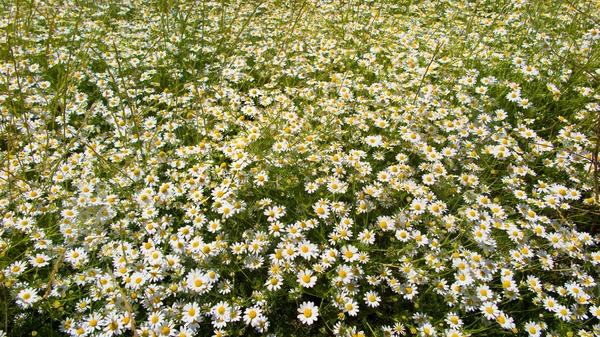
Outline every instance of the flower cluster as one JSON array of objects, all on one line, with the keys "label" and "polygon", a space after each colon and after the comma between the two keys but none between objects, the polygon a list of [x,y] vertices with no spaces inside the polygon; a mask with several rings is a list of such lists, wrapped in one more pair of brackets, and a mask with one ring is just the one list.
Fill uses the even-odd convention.
[{"label": "flower cluster", "polygon": [[291,5],[278,2],[124,1],[120,6],[66,0],[32,2],[28,12],[18,5],[4,6],[0,38],[5,44],[0,55],[0,270],[6,314],[15,319],[3,328],[16,333],[45,326],[38,313],[60,324],[61,333],[71,336],[196,336],[316,334],[347,336],[382,335],[460,336],[519,332],[528,336],[591,335],[600,333],[598,204],[600,189],[598,178],[599,49],[598,4],[561,1],[543,4],[521,0],[498,2],[425,1],[417,5],[370,1],[360,4],[313,0]]}]

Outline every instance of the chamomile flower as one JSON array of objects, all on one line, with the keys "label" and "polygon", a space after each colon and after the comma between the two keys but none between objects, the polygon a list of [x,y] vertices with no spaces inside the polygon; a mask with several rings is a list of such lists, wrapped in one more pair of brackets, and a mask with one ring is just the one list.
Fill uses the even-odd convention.
[{"label": "chamomile flower", "polygon": [[313,210],[318,217],[323,219],[327,219],[329,215],[330,211],[326,201],[322,200],[314,205],[313,206]]},{"label": "chamomile flower", "polygon": [[285,215],[285,207],[281,206],[272,206],[264,210],[264,215],[268,216],[268,217],[267,221],[272,222],[280,218]]},{"label": "chamomile flower", "polygon": [[496,321],[501,327],[505,329],[510,330],[514,329],[516,326],[513,318],[503,313],[499,313],[497,317],[496,316]]},{"label": "chamomile flower", "polygon": [[593,316],[599,319],[600,319],[600,306],[596,305],[592,305],[594,306],[590,306],[589,311]]},{"label": "chamomile flower", "polygon": [[455,312],[451,312],[446,315],[446,317],[445,322],[452,328],[459,329],[463,326],[463,322],[461,318]]},{"label": "chamomile flower", "polygon": [[27,269],[28,265],[26,261],[17,261],[13,263],[4,271],[9,275],[16,276],[21,274],[22,273]]},{"label": "chamomile flower", "polygon": [[537,337],[541,336],[542,331],[542,327],[539,323],[533,322],[530,321],[525,324],[524,329],[525,332],[528,333],[528,336],[533,337]]},{"label": "chamomile flower", "polygon": [[196,302],[192,302],[190,303],[186,303],[183,307],[181,311],[182,318],[181,318],[184,322],[189,324],[193,323],[198,322],[201,320],[201,310],[202,310]]},{"label": "chamomile flower", "polygon": [[[328,181],[327,185],[327,189],[332,193],[336,194],[340,194],[345,193],[348,187],[348,184],[336,178],[333,178]],[[315,211],[318,215],[320,213],[315,210]]]},{"label": "chamomile flower", "polygon": [[369,291],[367,292],[366,292],[364,297],[365,303],[366,304],[370,307],[378,307],[380,303],[381,299],[377,293],[373,291]]},{"label": "chamomile flower", "polygon": [[231,314],[232,307],[231,309],[231,307],[227,302],[221,301],[211,308],[211,314],[212,314],[214,318],[219,319],[226,321],[228,320]]},{"label": "chamomile flower", "polygon": [[315,192],[319,187],[320,185],[314,182],[309,182],[305,185],[305,189],[307,193],[311,194]]},{"label": "chamomile flower", "polygon": [[395,236],[399,241],[404,242],[408,242],[411,238],[411,233],[408,231],[404,229],[400,229],[395,231]]},{"label": "chamomile flower", "polygon": [[302,269],[298,274],[297,280],[300,285],[301,286],[305,288],[312,288],[315,284],[317,281],[317,276],[313,275],[312,271],[308,269]]},{"label": "chamomile flower", "polygon": [[280,289],[283,283],[283,278],[282,280],[281,276],[275,275],[274,276],[270,276],[265,283],[266,286],[269,291],[275,291]]},{"label": "chamomile flower", "polygon": [[374,243],[375,241],[375,234],[373,231],[366,229],[365,229],[360,233],[359,233],[358,238],[362,244],[370,245]]},{"label": "chamomile flower", "polygon": [[319,312],[318,314],[318,309],[313,302],[303,302],[301,306],[298,309],[298,319],[304,324],[311,325],[318,320]]},{"label": "chamomile flower", "polygon": [[555,315],[560,319],[566,322],[567,322],[571,321],[572,314],[571,312],[566,306],[562,305],[558,305],[555,311]]},{"label": "chamomile flower", "polygon": [[344,283],[349,283],[351,280],[353,275],[352,270],[349,266],[345,265],[339,265],[336,269],[336,271],[337,277],[333,280],[337,282],[340,281]]},{"label": "chamomile flower", "polygon": [[78,211],[74,209],[65,209],[61,211],[61,216],[65,217],[63,218],[71,219],[77,217],[78,213]]},{"label": "chamomile flower", "polygon": [[395,229],[396,225],[395,221],[390,217],[386,216],[379,216],[377,220],[377,224],[380,229],[384,231],[392,231]]},{"label": "chamomile flower", "polygon": [[218,213],[221,214],[224,219],[230,218],[235,212],[233,205],[231,203],[224,201],[226,202],[222,202],[220,206],[217,210]]},{"label": "chamomile flower", "polygon": [[342,258],[345,262],[353,262],[358,260],[359,259],[359,255],[358,248],[354,246],[350,245],[342,247],[340,254]]},{"label": "chamomile flower", "polygon": [[363,138],[363,143],[371,147],[377,147],[381,146],[383,142],[382,140],[382,136],[380,135],[371,135]]},{"label": "chamomile flower", "polygon": [[350,298],[345,298],[343,304],[343,311],[349,315],[351,316],[355,316],[359,313],[359,308],[358,304],[354,299]]},{"label": "chamomile flower", "polygon": [[419,327],[418,331],[420,331],[423,336],[434,336],[436,335],[436,331],[433,325],[429,323],[426,323]]},{"label": "chamomile flower", "polygon": [[490,289],[488,285],[485,284],[483,285],[478,286],[476,290],[478,298],[483,301],[490,300],[494,295],[493,291]]},{"label": "chamomile flower", "polygon": [[210,286],[210,278],[204,273],[197,269],[192,271],[187,275],[186,279],[187,287],[191,290],[197,293],[201,294],[209,290]]},{"label": "chamomile flower", "polygon": [[34,256],[30,256],[30,261],[29,261],[32,266],[39,268],[49,265],[51,259],[48,255],[40,253],[39,253]]},{"label": "chamomile flower", "polygon": [[414,215],[419,215],[425,212],[427,204],[427,200],[422,198],[415,198],[411,203],[409,207],[412,213],[416,214]]},{"label": "chamomile flower", "polygon": [[257,186],[262,186],[267,182],[269,181],[269,177],[266,171],[260,171],[260,172],[256,174],[255,179],[254,181]]},{"label": "chamomile flower", "polygon": [[34,304],[40,300],[40,298],[37,293],[33,288],[27,288],[20,290],[18,294],[17,295],[17,304],[25,308],[31,307]]},{"label": "chamomile flower", "polygon": [[244,312],[244,314],[243,319],[246,324],[251,324],[254,322],[256,322],[262,317],[263,313],[261,309],[257,307],[248,307]]},{"label": "chamomile flower", "polygon": [[492,302],[488,302],[486,301],[480,306],[480,310],[487,319],[491,320],[495,319],[498,315],[499,314],[499,310],[496,304]]},{"label": "chamomile flower", "polygon": [[305,259],[310,260],[318,256],[319,252],[318,247],[314,244],[308,241],[303,241],[298,244],[298,254]]}]

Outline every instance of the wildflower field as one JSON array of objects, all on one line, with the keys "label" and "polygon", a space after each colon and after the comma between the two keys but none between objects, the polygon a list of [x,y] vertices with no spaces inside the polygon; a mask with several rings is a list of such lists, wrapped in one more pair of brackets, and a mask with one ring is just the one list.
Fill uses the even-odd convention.
[{"label": "wildflower field", "polygon": [[196,0],[11,0],[0,3],[0,336],[596,336],[600,336],[600,168],[597,161],[600,145],[600,1],[480,0],[373,1],[301,0],[292,1]]}]

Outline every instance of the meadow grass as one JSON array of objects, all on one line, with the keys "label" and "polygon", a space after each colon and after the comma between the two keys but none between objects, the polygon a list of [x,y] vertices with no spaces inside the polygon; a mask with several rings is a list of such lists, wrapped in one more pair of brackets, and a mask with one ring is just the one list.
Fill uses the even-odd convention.
[{"label": "meadow grass", "polygon": [[599,234],[600,37],[599,1],[478,0],[474,1],[192,1],[188,0],[62,1],[12,0],[1,3],[0,31],[0,336],[513,336],[600,336]]}]

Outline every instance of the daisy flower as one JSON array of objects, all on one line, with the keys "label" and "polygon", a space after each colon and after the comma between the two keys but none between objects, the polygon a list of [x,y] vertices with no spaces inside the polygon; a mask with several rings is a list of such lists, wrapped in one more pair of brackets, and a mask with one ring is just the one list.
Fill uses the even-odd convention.
[{"label": "daisy flower", "polygon": [[300,321],[304,324],[310,325],[314,323],[318,318],[318,309],[313,302],[303,302],[301,306],[298,309],[299,315],[297,316]]},{"label": "daisy flower", "polygon": [[589,308],[589,312],[595,317],[599,319],[600,319],[600,306],[594,305]]},{"label": "daisy flower", "polygon": [[27,267],[27,262],[23,261],[17,261],[10,265],[8,268],[7,274],[12,275],[18,275],[25,271]]},{"label": "daisy flower", "polygon": [[314,211],[319,218],[326,219],[328,218],[330,212],[329,207],[328,207],[326,202],[319,202],[314,205],[313,208]]},{"label": "daisy flower", "polygon": [[339,265],[336,269],[336,271],[338,275],[334,280],[336,282],[340,281],[346,284],[350,282],[352,278],[353,275],[352,270],[349,266],[345,265]]},{"label": "daisy flower", "polygon": [[211,308],[211,312],[215,318],[225,320],[227,320],[230,315],[231,311],[231,307],[227,302],[221,301],[218,304]]},{"label": "daisy flower", "polygon": [[529,322],[525,324],[525,329],[524,329],[528,334],[531,337],[538,337],[541,335],[542,329],[541,325],[537,323],[533,322]]},{"label": "daisy flower", "polygon": [[264,171],[260,171],[255,177],[255,183],[257,186],[261,186],[265,184],[269,179],[268,174]]},{"label": "daisy flower", "polygon": [[422,198],[417,198],[412,201],[409,207],[413,214],[419,215],[423,213],[426,209],[427,204],[427,200]]},{"label": "daisy flower", "polygon": [[406,242],[411,238],[411,234],[407,231],[404,229],[400,229],[395,232],[395,236],[398,240],[402,242]]},{"label": "daisy flower", "polygon": [[350,245],[343,247],[340,252],[341,254],[342,259],[346,262],[353,262],[359,259],[359,255],[358,248],[354,246]]},{"label": "daisy flower", "polygon": [[513,318],[508,316],[503,313],[499,313],[498,318],[497,316],[496,320],[500,325],[501,327],[505,329],[510,330],[514,329],[516,326],[514,323],[514,319]]},{"label": "daisy flower", "polygon": [[50,258],[48,255],[39,253],[34,257],[30,257],[30,262],[32,266],[37,267],[43,267],[49,265]]},{"label": "daisy flower", "polygon": [[190,324],[191,323],[197,322],[201,319],[200,312],[201,314],[201,309],[197,303],[193,302],[194,303],[189,303],[185,304],[181,312],[182,320],[186,323]]},{"label": "daisy flower", "polygon": [[379,227],[380,228],[384,231],[390,231],[395,229],[395,221],[391,218],[387,216],[379,216],[377,220],[377,223]]},{"label": "daisy flower", "polygon": [[18,292],[17,299],[17,304],[25,308],[31,307],[32,305],[40,299],[36,292],[33,288],[26,288]]},{"label": "daisy flower", "polygon": [[254,322],[254,321],[258,321],[262,316],[262,311],[260,308],[256,307],[250,307],[245,310],[243,319],[246,324],[250,324]]},{"label": "daisy flower", "polygon": [[307,288],[312,288],[316,282],[317,281],[317,277],[313,275],[311,271],[307,269],[303,269],[305,270],[300,271],[298,275],[298,282],[302,287]]},{"label": "daisy flower", "polygon": [[563,305],[558,305],[555,312],[557,317],[564,321],[571,321],[572,312],[565,306]]},{"label": "daisy flower", "polygon": [[437,334],[433,325],[429,323],[424,323],[418,330],[425,336],[434,336]]},{"label": "daisy flower", "polygon": [[462,327],[463,323],[463,322],[458,315],[454,312],[449,312],[451,313],[448,313],[445,320],[448,325],[452,328],[458,329]]},{"label": "daisy flower", "polygon": [[193,270],[187,275],[186,279],[187,287],[191,290],[195,292],[200,294],[205,292],[210,289],[210,281],[209,277],[205,274],[198,270]]},{"label": "daisy flower", "polygon": [[315,258],[318,254],[318,247],[314,244],[308,241],[304,241],[299,244],[298,249],[298,254],[304,258],[308,260]]},{"label": "daisy flower", "polygon": [[320,185],[313,182],[308,182],[305,187],[306,192],[310,194],[314,193],[319,187]]},{"label": "daisy flower", "polygon": [[357,315],[359,310],[358,303],[354,300],[350,298],[347,298],[345,301],[343,309],[345,313],[346,312],[351,316],[355,316]]},{"label": "daisy flower", "polygon": [[476,289],[477,293],[478,298],[483,301],[490,300],[493,296],[493,291],[486,285],[481,285]]},{"label": "daisy flower", "polygon": [[496,304],[491,302],[486,301],[481,305],[480,310],[484,315],[487,319],[491,320],[495,319],[498,315],[499,314],[499,310]]},{"label": "daisy flower", "polygon": [[265,284],[266,285],[268,290],[273,291],[279,290],[281,287],[283,282],[281,276],[274,275],[274,276],[269,277]]},{"label": "daisy flower", "polygon": [[78,215],[78,211],[73,209],[63,209],[65,210],[61,211],[61,216],[69,219],[74,218]]},{"label": "daisy flower", "polygon": [[141,287],[146,283],[147,279],[147,274],[144,272],[135,272],[130,276],[132,277],[129,277],[130,281],[127,285],[127,287],[129,287],[135,290],[139,289]]},{"label": "daisy flower", "polygon": [[272,206],[270,207],[264,211],[264,215],[268,216],[268,222],[272,222],[278,219],[284,215],[285,215],[285,207],[281,206]]},{"label": "daisy flower", "polygon": [[369,292],[365,293],[364,299],[366,304],[370,307],[378,307],[380,303],[381,299],[376,292],[372,291],[367,291]]},{"label": "daisy flower", "polygon": [[370,245],[374,243],[375,241],[375,233],[367,229],[364,229],[360,234],[359,232],[358,238],[363,244]]},{"label": "daisy flower", "polygon": [[154,311],[156,312],[151,313],[148,318],[148,322],[152,327],[156,328],[160,327],[165,320],[164,313],[159,311]]}]

